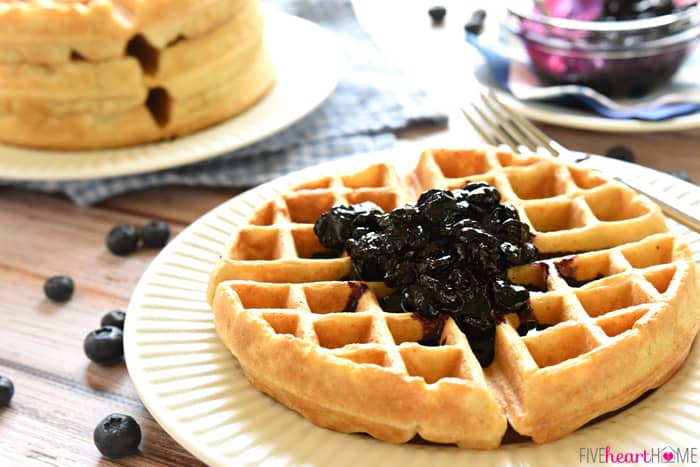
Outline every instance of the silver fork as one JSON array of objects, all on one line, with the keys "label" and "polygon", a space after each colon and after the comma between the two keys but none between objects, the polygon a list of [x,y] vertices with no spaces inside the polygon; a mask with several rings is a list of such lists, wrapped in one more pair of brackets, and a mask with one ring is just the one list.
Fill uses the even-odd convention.
[{"label": "silver fork", "polygon": [[[471,125],[486,142],[493,145],[505,145],[515,151],[523,153],[534,152],[542,156],[561,157],[569,162],[579,163],[590,159],[602,157],[571,150],[563,146],[545,134],[526,119],[510,109],[500,101],[491,89],[480,93],[480,103],[472,101],[469,109],[463,107],[462,111]],[[700,219],[690,213],[682,211],[646,191],[613,174],[613,179],[650,198],[660,206],[665,215],[693,230],[700,232]]]}]

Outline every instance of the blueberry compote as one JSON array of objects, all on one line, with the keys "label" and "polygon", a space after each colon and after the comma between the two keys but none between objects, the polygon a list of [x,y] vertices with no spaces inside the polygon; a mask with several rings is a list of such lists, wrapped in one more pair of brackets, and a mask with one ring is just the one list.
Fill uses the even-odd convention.
[{"label": "blueberry compote", "polygon": [[614,21],[642,19],[666,15],[679,12],[694,6],[695,2],[687,0],[568,0],[543,0],[550,15],[556,17],[586,21]]},{"label": "blueberry compote", "polygon": [[[518,33],[523,39],[534,69],[544,82],[552,84],[564,84],[573,83],[588,86],[610,97],[640,97],[669,80],[698,43],[698,8],[695,0],[544,0],[549,16],[582,22],[570,28],[549,27],[543,22],[521,19]],[[656,22],[630,23],[657,17],[667,18]],[[533,3],[531,14],[542,16],[541,9]]]},{"label": "blueberry compote", "polygon": [[[504,313],[521,312],[529,306],[529,293],[527,289],[509,282],[505,273],[510,266],[524,264],[537,259],[538,253],[531,241],[532,235],[527,225],[520,221],[517,211],[511,204],[500,204],[501,196],[495,188],[484,182],[475,182],[453,191],[435,189],[424,192],[415,204],[408,204],[385,214],[375,203],[367,202],[350,206],[334,206],[317,220],[314,230],[324,247],[341,253],[345,250],[351,258],[354,270],[359,279],[367,281],[382,281],[394,290],[379,303],[386,312],[415,313],[424,320],[443,320],[449,315],[465,334],[480,364],[485,367],[493,360],[496,319]],[[439,345],[439,338],[424,339],[426,344]]]}]

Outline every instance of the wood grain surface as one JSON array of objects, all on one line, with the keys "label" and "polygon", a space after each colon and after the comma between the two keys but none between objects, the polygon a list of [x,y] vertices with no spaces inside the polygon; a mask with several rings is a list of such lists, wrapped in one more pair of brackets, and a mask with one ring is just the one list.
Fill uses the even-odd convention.
[{"label": "wood grain surface", "polygon": [[[98,327],[101,316],[112,309],[126,309],[132,290],[157,251],[145,250],[124,258],[113,256],[105,248],[105,236],[112,226],[126,222],[142,225],[155,218],[167,220],[175,234],[204,213],[237,193],[236,189],[222,189],[171,187],[151,189],[119,196],[89,209],[78,208],[60,196],[40,194],[4,186],[0,191],[0,340],[0,373],[14,380],[16,392],[10,407],[0,409],[0,466],[128,465],[133,466],[196,466],[201,464],[167,435],[150,416],[139,400],[123,364],[107,367],[91,364],[82,352],[83,337],[91,330]],[[658,134],[624,135],[542,126],[545,131],[571,148],[600,153],[617,144],[626,145],[636,153],[640,163],[654,168],[686,170],[695,181],[700,181],[700,130]],[[432,65],[433,78],[421,76],[423,80],[447,94],[445,86],[465,86],[458,76],[445,80],[444,70],[460,58],[449,55],[448,33],[430,27],[426,12],[429,4],[417,2],[391,25],[396,36],[411,30],[411,40],[432,43],[434,49],[417,49],[413,59],[426,68]],[[144,436],[139,454],[117,461],[104,460],[92,443],[92,433],[99,420],[113,412],[129,413],[140,422]],[[455,111],[448,128],[429,131],[410,131],[399,135],[407,150],[417,151],[426,146],[466,145],[479,141]],[[55,274],[66,274],[75,278],[76,293],[67,304],[57,305],[45,299],[41,290],[45,279]],[[450,10],[451,27],[461,29],[460,19],[454,19],[457,10]],[[443,62],[439,62],[434,47],[440,47]]]}]

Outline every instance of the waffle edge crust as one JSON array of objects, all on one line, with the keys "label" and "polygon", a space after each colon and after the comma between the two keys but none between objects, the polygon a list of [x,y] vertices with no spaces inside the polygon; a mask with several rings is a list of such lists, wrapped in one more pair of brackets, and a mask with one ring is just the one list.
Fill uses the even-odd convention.
[{"label": "waffle edge crust", "polygon": [[272,61],[265,46],[263,10],[258,0],[88,0],[36,1],[2,0],[0,4],[0,142],[23,146],[53,149],[95,149],[140,144],[183,135],[212,125],[240,113],[261,99],[273,87],[275,76]]},{"label": "waffle edge crust", "polygon": [[[647,199],[592,172],[531,155],[525,156],[486,147],[469,150],[428,150],[423,153],[416,168],[402,181],[389,164],[376,164],[354,174],[330,175],[298,186],[262,206],[233,235],[211,278],[208,294],[219,336],[239,361],[250,383],[320,426],[343,432],[365,432],[381,440],[400,444],[418,436],[429,441],[480,449],[497,448],[509,424],[518,432],[541,444],[561,438],[598,416],[625,406],[669,379],[684,362],[700,325],[700,279],[687,244],[668,232],[659,208]],[[351,269],[349,258],[309,259],[322,248],[312,231],[315,218],[334,204],[373,200],[387,211],[415,198],[428,188],[456,188],[468,181],[484,180],[497,187],[506,201],[512,202],[535,233],[534,241],[541,253],[556,257],[510,269],[512,282],[537,284],[545,291],[531,294],[532,314],[549,328],[521,337],[517,332],[518,316],[509,314],[496,328],[495,361],[482,370],[457,325],[447,318],[439,347],[428,347],[417,344],[423,336],[422,323],[411,314],[383,313],[377,301],[389,291],[382,284],[370,283],[358,301],[355,313],[342,312],[356,285],[341,280]],[[572,251],[577,255],[558,259],[555,252]]]}]

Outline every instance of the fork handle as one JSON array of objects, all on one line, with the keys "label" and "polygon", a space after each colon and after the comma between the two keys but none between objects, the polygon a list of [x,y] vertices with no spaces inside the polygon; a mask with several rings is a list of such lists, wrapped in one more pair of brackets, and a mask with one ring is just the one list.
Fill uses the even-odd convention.
[{"label": "fork handle", "polygon": [[697,232],[700,232],[700,219],[696,217],[688,212],[684,212],[667,203],[666,202],[635,186],[631,185],[618,177],[614,177],[616,181],[621,183],[637,192],[646,196],[660,206],[664,214],[679,223]]}]

